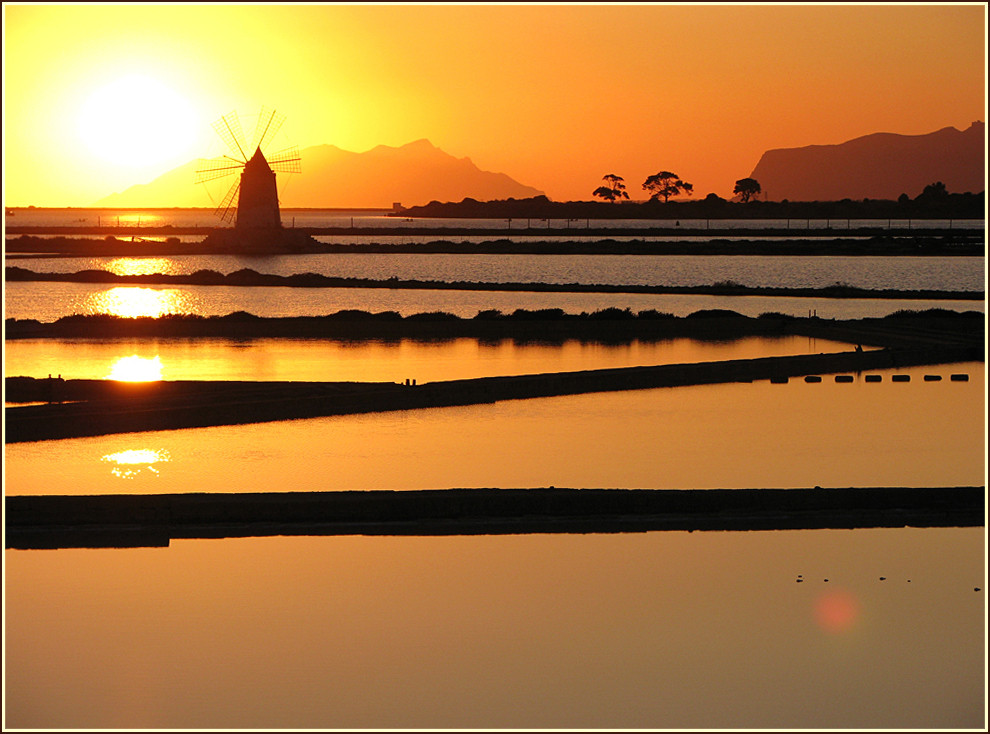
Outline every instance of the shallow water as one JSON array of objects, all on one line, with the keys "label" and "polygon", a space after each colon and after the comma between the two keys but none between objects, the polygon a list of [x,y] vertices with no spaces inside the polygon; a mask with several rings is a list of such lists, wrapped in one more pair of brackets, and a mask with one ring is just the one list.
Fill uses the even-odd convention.
[{"label": "shallow water", "polygon": [[[588,394],[458,407],[363,414],[248,425],[138,433],[7,445],[5,460],[7,494],[64,494],[307,491],[473,487],[599,487],[677,489],[692,488],[916,486],[982,486],[985,474],[985,376],[982,362],[897,370],[911,382],[892,383],[893,371],[877,371],[883,382],[869,383],[859,374],[852,383],[837,383],[827,375],[820,384],[793,379],[786,384],[756,382]],[[969,382],[951,382],[950,375],[966,373]],[[925,382],[924,374],[941,374],[941,382]]]},{"label": "shallow water", "polygon": [[6,725],[18,728],[313,728],[317,729],[750,728],[948,729],[981,727],[984,723],[985,571],[982,561],[983,529],[908,529],[443,537],[289,537],[176,541],[167,549],[6,551]]},{"label": "shallow water", "polygon": [[400,254],[356,253],[342,254],[265,256],[183,256],[140,258],[84,258],[8,259],[5,263],[38,272],[73,272],[90,269],[106,270],[122,275],[155,273],[188,274],[204,269],[227,274],[245,268],[268,274],[283,275],[314,273],[336,277],[480,282],[565,283],[633,285],[695,286],[730,281],[752,287],[824,288],[838,282],[868,289],[921,289],[982,291],[985,280],[984,257],[914,257],[705,256],[556,255]]},{"label": "shallow water", "polygon": [[[176,541],[168,549],[5,551],[5,725],[15,728],[702,728],[977,728],[985,725],[985,528],[437,537],[287,537]],[[544,486],[658,488],[944,486],[985,484],[985,374],[983,362],[899,370],[912,380],[895,384],[888,369],[879,383],[792,380],[592,394],[472,406],[6,445],[6,494],[124,494]],[[5,373],[102,378],[128,357],[159,363],[166,379],[427,379],[730,358],[834,349],[833,343],[808,341],[640,342],[618,347],[570,341],[555,347],[469,340],[351,344],[286,340],[13,341],[5,344]],[[561,308],[574,313],[613,306],[686,314],[702,308],[729,308],[753,316],[769,311],[844,319],[953,304],[906,302],[560,294],[268,289],[112,289],[72,284],[6,285],[6,317],[51,319],[74,312],[320,314],[347,308],[408,313],[443,310],[470,317],[482,309]],[[983,310],[983,302],[962,302],[958,310]],[[847,276],[825,270],[826,285]]]},{"label": "shallow water", "polygon": [[619,345],[569,340],[552,345],[506,339],[483,341],[471,338],[436,340],[409,339],[356,341],[309,339],[141,339],[11,340],[5,345],[5,371],[7,376],[44,377],[57,374],[66,379],[104,379],[117,373],[121,363],[156,363],[158,372],[153,379],[178,380],[315,381],[401,382],[408,378],[423,382],[495,376],[612,368],[850,351],[851,345],[828,340],[791,336],[773,339],[752,337],[733,340],[707,341],[684,338],[652,341],[637,340]]},{"label": "shallow water", "polygon": [[193,286],[171,287],[147,286],[117,286],[50,282],[6,283],[5,318],[31,319],[49,323],[68,315],[106,313],[130,317],[175,314],[224,315],[242,310],[263,317],[319,316],[352,308],[376,313],[391,311],[406,315],[441,311],[469,319],[489,308],[508,314],[518,309],[537,310],[557,307],[571,314],[590,313],[608,308],[630,309],[635,312],[652,309],[677,316],[685,316],[703,309],[728,309],[753,318],[765,313],[781,313],[797,317],[815,316],[838,319],[881,318],[898,311],[936,309],[985,312],[985,300],[840,299],[748,296],[662,295],[607,293],[553,293],[402,289]]}]

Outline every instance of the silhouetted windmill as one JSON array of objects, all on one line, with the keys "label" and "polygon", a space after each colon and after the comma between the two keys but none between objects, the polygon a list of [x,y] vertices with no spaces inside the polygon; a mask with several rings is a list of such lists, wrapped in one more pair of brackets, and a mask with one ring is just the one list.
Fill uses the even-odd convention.
[{"label": "silhouetted windmill", "polygon": [[[256,124],[253,141],[249,147],[245,145],[238,114],[234,111],[214,123],[214,128],[229,150],[229,154],[210,159],[200,159],[196,172],[196,184],[204,183],[240,173],[220,202],[215,212],[222,221],[231,221],[236,216],[235,229],[270,230],[281,227],[276,179],[276,173],[301,173],[301,161],[297,148],[293,146],[266,156],[264,151],[281,127],[285,118],[273,110],[262,108]],[[248,158],[248,150],[253,152]]]}]

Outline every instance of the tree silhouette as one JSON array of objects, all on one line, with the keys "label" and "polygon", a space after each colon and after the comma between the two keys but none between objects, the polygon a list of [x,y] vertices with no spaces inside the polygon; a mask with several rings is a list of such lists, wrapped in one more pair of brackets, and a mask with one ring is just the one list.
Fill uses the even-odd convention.
[{"label": "tree silhouette", "polygon": [[922,192],[916,197],[915,201],[940,201],[946,199],[948,196],[946,185],[941,181],[927,185]]},{"label": "tree silhouette", "polygon": [[625,190],[625,186],[623,178],[614,174],[608,174],[601,179],[607,184],[594,190],[593,195],[608,201],[613,202],[617,199],[622,198],[629,199],[629,195]]},{"label": "tree silhouette", "polygon": [[662,197],[665,203],[669,200],[669,198],[683,192],[689,195],[693,192],[693,185],[679,179],[677,174],[667,171],[663,171],[647,178],[641,187],[652,195],[650,199],[655,201]]},{"label": "tree silhouette", "polygon": [[761,193],[761,187],[758,181],[752,178],[744,178],[736,181],[733,193],[740,196],[742,203],[746,203]]}]

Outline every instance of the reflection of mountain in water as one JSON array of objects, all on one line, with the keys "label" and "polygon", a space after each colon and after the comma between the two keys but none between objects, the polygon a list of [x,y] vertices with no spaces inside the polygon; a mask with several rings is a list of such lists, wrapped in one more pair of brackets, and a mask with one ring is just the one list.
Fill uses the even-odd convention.
[{"label": "reflection of mountain in water", "polygon": [[[395,201],[408,206],[423,204],[433,201],[459,201],[467,197],[482,200],[531,197],[541,194],[540,190],[519,183],[505,174],[480,170],[469,158],[454,158],[424,139],[399,147],[379,146],[362,153],[349,152],[331,145],[312,146],[301,151],[302,175],[294,177],[280,193],[281,208],[359,207],[390,208]],[[190,162],[163,175],[147,184],[137,185],[96,202],[95,207],[159,207],[165,205],[181,207],[210,207],[209,197],[202,188],[193,184],[196,162]]]},{"label": "reflection of mountain in water", "polygon": [[983,122],[975,122],[964,132],[950,126],[929,134],[912,136],[886,133],[868,135],[836,145],[815,145],[798,148],[769,150],[764,154],[750,176],[758,181],[770,201],[837,201],[843,199],[897,199],[903,192],[913,199],[933,182],[942,181],[950,193],[983,192],[985,187],[985,126]]}]

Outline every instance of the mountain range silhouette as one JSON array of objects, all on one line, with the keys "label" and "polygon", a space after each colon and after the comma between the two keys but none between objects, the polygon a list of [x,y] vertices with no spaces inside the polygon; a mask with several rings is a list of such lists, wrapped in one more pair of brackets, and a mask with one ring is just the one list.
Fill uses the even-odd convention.
[{"label": "mountain range silhouette", "polygon": [[902,193],[914,198],[928,185],[937,181],[943,182],[950,193],[979,193],[985,190],[986,163],[984,122],[976,121],[964,132],[950,126],[928,134],[911,136],[889,133],[875,133],[834,145],[813,145],[796,148],[770,150],[764,153],[750,176],[759,182],[769,201],[836,201],[844,199],[897,199]]},{"label": "mountain range silhouette", "polygon": [[[284,208],[390,208],[396,201],[406,206],[427,204],[432,201],[459,201],[466,197],[482,200],[531,197],[543,194],[541,190],[521,184],[505,174],[480,170],[469,158],[456,158],[439,149],[425,138],[397,147],[381,145],[362,153],[351,152],[328,144],[301,149],[302,174],[279,178],[280,205]],[[193,161],[166,173],[146,184],[136,185],[98,201],[98,207],[209,207],[216,204],[204,188],[193,183],[197,161]]]},{"label": "mountain range silhouette", "polygon": [[[764,153],[750,176],[758,181],[768,201],[831,201],[873,199],[897,199],[902,193],[914,198],[933,182],[942,181],[950,193],[983,192],[986,178],[985,123],[978,121],[962,132],[950,126],[925,135],[871,134],[839,144],[768,150]],[[482,201],[531,198],[545,194],[540,189],[520,183],[504,173],[482,171],[468,158],[455,158],[432,144],[423,138],[399,147],[381,145],[360,154],[326,144],[302,149],[302,173],[279,181],[280,206],[287,208],[391,208],[396,201],[407,207],[437,202],[458,202],[466,198]],[[202,186],[193,184],[197,162],[192,161],[149,182],[106,197],[94,204],[100,207],[209,207],[217,204]]]}]

